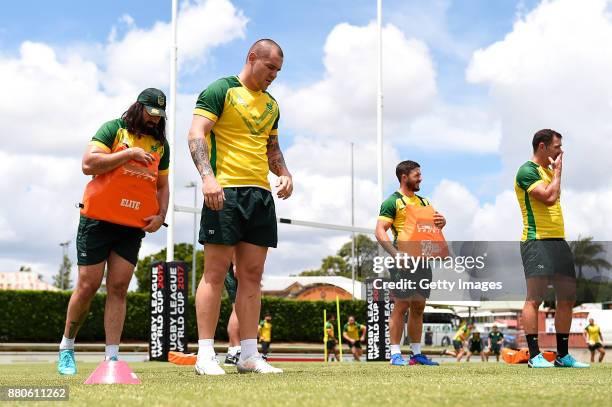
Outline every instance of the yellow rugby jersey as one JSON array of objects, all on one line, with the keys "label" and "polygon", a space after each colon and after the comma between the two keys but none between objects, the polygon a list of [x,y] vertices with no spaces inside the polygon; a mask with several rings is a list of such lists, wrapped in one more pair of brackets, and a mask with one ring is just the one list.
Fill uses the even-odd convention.
[{"label": "yellow rugby jersey", "polygon": [[343,332],[347,333],[348,337],[354,340],[359,340],[361,336],[361,330],[362,325],[358,323],[351,325],[348,323],[346,323],[343,328]]},{"label": "yellow rugby jersey", "polygon": [[271,342],[271,335],[272,325],[271,323],[264,320],[262,320],[259,327],[260,329],[260,341],[269,342]]},{"label": "yellow rugby jersey", "polygon": [[404,195],[400,190],[396,191],[383,202],[381,206],[378,219],[390,222],[392,222],[391,228],[395,245],[399,233],[402,229],[404,225],[406,216],[405,215],[405,211],[406,205],[416,205],[429,206],[430,204],[428,200],[415,194],[415,195],[411,197]]},{"label": "yellow rugby jersey", "polygon": [[328,339],[334,339],[335,337],[335,333],[333,324],[328,321],[325,326],[326,332],[327,330]]},{"label": "yellow rugby jersey", "polygon": [[564,230],[564,223],[559,197],[553,206],[548,206],[532,197],[528,194],[539,184],[552,182],[554,174],[552,170],[543,167],[532,161],[528,161],[518,169],[515,181],[515,191],[521,211],[523,220],[523,226],[522,241],[555,238],[565,239]]},{"label": "yellow rugby jersey", "polygon": [[107,122],[103,124],[90,141],[90,145],[94,145],[109,153],[115,150],[118,145],[123,144],[129,147],[138,147],[149,153],[157,152],[161,158],[158,167],[158,175],[167,175],[169,171],[170,149],[167,140],[163,145],[153,137],[148,135],[140,136],[134,135],[128,132],[122,119],[115,119]]},{"label": "yellow rugby jersey", "polygon": [[215,81],[199,95],[194,114],[203,116],[215,122],[213,129],[206,135],[209,148],[209,157],[215,176],[221,187],[237,187],[254,186],[271,190],[268,180],[269,168],[267,154],[267,145],[270,135],[278,135],[279,108],[275,99],[265,91],[253,91],[244,86],[235,75]]},{"label": "yellow rugby jersey", "polygon": [[601,343],[600,328],[598,325],[588,325],[585,329],[588,335],[588,341],[594,343]]},{"label": "yellow rugby jersey", "polygon": [[471,329],[469,329],[467,325],[461,325],[452,340],[463,341],[471,335]]}]

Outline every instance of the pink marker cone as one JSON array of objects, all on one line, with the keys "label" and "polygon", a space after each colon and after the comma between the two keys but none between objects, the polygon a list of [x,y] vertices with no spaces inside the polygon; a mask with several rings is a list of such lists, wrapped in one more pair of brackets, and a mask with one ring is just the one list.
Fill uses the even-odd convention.
[{"label": "pink marker cone", "polygon": [[97,367],[84,383],[85,384],[141,384],[141,382],[125,361],[108,361],[106,360],[101,363]]}]

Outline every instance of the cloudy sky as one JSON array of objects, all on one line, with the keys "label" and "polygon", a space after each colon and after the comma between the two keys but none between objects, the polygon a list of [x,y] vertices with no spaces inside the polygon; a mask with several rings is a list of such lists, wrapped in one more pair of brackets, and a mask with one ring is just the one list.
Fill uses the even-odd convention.
[{"label": "cloudy sky", "polygon": [[[568,239],[591,234],[598,240],[612,240],[612,120],[612,0],[501,1],[475,0],[385,0],[383,6],[384,120],[385,194],[398,187],[393,168],[400,159],[411,159],[421,163],[424,176],[421,192],[448,218],[447,240],[519,240],[522,220],[513,190],[515,169],[531,156],[531,135],[540,128],[554,128],[564,135],[563,205]],[[91,3],[60,0],[23,2],[4,7],[0,19],[0,122],[2,126],[0,204],[0,271],[14,271],[26,264],[49,280],[61,262],[60,242],[71,240],[70,257],[76,262],[74,242],[79,213],[74,207],[89,179],[80,172],[81,155],[91,137],[103,122],[120,116],[144,87],[169,88],[170,1],[112,0]],[[357,226],[373,228],[378,210],[376,179],[376,0],[312,0],[308,1],[254,0],[193,0],[180,2],[178,103],[176,145],[176,205],[193,205],[193,190],[182,187],[198,177],[187,149],[186,136],[197,94],[216,78],[239,73],[250,43],[267,36],[282,44],[285,56],[283,70],[269,91],[278,99],[281,109],[280,136],[286,160],[294,176],[294,197],[277,205],[278,216],[310,221],[350,224],[350,142],[355,143],[355,217]],[[350,235],[281,224],[279,247],[268,256],[267,274],[284,275],[319,266],[321,258],[336,251]],[[190,214],[176,213],[176,242],[191,241],[193,220]],[[140,256],[154,252],[165,246],[166,230],[146,237]]]}]

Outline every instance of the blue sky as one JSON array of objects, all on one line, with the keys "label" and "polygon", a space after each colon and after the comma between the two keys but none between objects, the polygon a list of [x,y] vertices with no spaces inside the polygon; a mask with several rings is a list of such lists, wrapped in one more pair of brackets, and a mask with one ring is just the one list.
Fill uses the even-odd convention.
[{"label": "blue sky", "polygon": [[[385,95],[385,139],[392,143],[389,161],[408,158],[421,162],[425,179],[422,194],[431,198],[453,216],[465,216],[455,231],[476,229],[492,207],[511,214],[505,224],[517,223],[516,202],[512,201],[513,174],[519,162],[529,159],[529,138],[538,127],[557,127],[568,132],[567,145],[582,148],[572,137],[605,134],[607,111],[583,112],[575,107],[601,105],[607,96],[596,96],[606,88],[607,53],[588,47],[607,35],[609,23],[603,11],[612,1],[594,0],[588,8],[570,0],[539,1],[535,0],[383,0],[383,23],[398,28],[406,41],[395,39],[407,68],[417,65],[419,55],[432,64],[413,79],[398,76],[385,82],[402,89],[399,95]],[[372,122],[375,98],[356,107],[370,116],[363,119],[343,107],[351,105],[352,92],[358,96],[364,88],[373,89],[374,75],[359,83],[349,74],[339,80],[325,69],[325,41],[336,41],[331,56],[338,58],[338,40],[371,57],[377,49],[359,48],[351,34],[366,42],[372,33],[363,31],[376,17],[376,0],[332,0],[290,1],[236,0],[231,2],[248,21],[243,30],[236,28],[228,42],[204,47],[205,57],[187,68],[179,72],[179,93],[184,97],[177,120],[177,186],[195,179],[184,141],[193,97],[216,78],[239,73],[248,47],[257,38],[270,37],[282,44],[286,58],[280,75],[270,91],[281,100],[281,142],[290,168],[299,175],[294,203],[278,203],[278,215],[328,223],[346,217],[344,212],[338,217],[334,194],[347,186],[348,164],[343,161],[350,140],[356,142],[359,203],[357,224],[368,228],[375,217],[376,203],[367,200],[373,194],[376,176],[372,150],[374,135]],[[87,178],[77,173],[82,149],[93,131],[102,123],[121,113],[135,90],[111,89],[118,64],[109,71],[109,33],[116,26],[116,42],[137,55],[137,50],[121,42],[138,28],[149,36],[157,24],[170,22],[170,1],[128,1],[83,2],[58,0],[4,3],[0,19],[0,73],[9,72],[17,78],[0,77],[0,85],[11,97],[0,109],[2,123],[20,122],[25,125],[10,131],[21,133],[24,146],[4,145],[0,151],[8,170],[13,170],[20,184],[10,191],[24,191],[45,201],[77,201]],[[49,241],[33,239],[37,225],[23,227],[31,218],[15,216],[12,209],[29,205],[25,195],[0,207],[0,240],[41,262],[57,249],[54,240],[66,240],[74,234],[75,213],[67,210],[64,229],[49,230]],[[596,206],[608,186],[587,166],[569,165],[568,178],[573,189],[591,191]],[[36,121],[29,121],[28,106],[37,104],[39,87],[62,112],[59,118],[45,112],[40,125],[62,140],[48,146]],[[37,174],[49,172],[44,166],[35,171],[19,166],[48,153],[66,181],[55,191],[48,190]],[[319,85],[330,89],[323,104],[338,113],[338,135],[333,131],[336,117],[317,110],[317,100],[307,100],[306,107],[325,122],[312,126],[307,123],[310,111],[299,112],[300,101]],[[525,96],[535,83],[542,84],[539,93],[553,92],[559,113]],[[72,103],[43,82],[46,75],[69,89],[66,94],[95,98]],[[410,94],[429,78],[435,81],[435,93],[422,98]],[[8,249],[0,252],[0,266],[27,263]],[[163,232],[148,238],[144,252],[156,251],[165,242]],[[385,174],[387,194],[395,189],[394,162],[388,162]],[[190,239],[189,223],[181,218],[177,233],[179,241]],[[539,66],[546,66],[555,60],[558,75],[539,76]],[[402,121],[403,96],[418,105]],[[177,191],[177,204],[190,204],[192,191]],[[500,146],[480,148],[478,143],[486,143],[488,133],[501,140]],[[157,78],[166,78],[167,61],[159,59]],[[122,78],[138,87],[139,72],[135,70]],[[22,56],[24,42],[44,44]],[[32,76],[12,69],[20,64],[34,68]],[[469,215],[452,211],[470,200]],[[550,37],[538,38],[542,26],[552,27]],[[603,222],[593,222],[593,232],[608,230]],[[568,155],[568,160],[581,160],[584,149]],[[454,188],[440,189],[442,179],[452,180]],[[88,93],[81,90],[94,80],[98,89]],[[64,123],[71,114],[77,124],[67,130]],[[135,27],[120,21],[125,14],[134,19]],[[323,203],[308,200],[321,194],[329,195]],[[359,66],[346,66],[346,72],[363,73]],[[360,65],[362,60],[348,56],[345,63]],[[519,77],[511,85],[505,80],[515,72]],[[229,24],[238,27],[241,20],[234,15]],[[427,48],[422,55],[410,40]],[[583,208],[571,215],[582,221]],[[560,48],[558,38],[574,46]],[[296,245],[303,236],[296,234],[290,237]],[[92,107],[76,115],[73,108]],[[338,243],[330,237],[328,252]],[[354,31],[338,29],[346,22]],[[76,56],[83,61],[75,65],[69,61]],[[569,76],[576,87],[565,87]],[[575,76],[588,65],[587,75]],[[71,74],[80,85],[71,87]],[[304,205],[312,205],[310,212],[303,213]],[[488,229],[511,230],[506,225]],[[465,78],[472,66],[472,81]],[[307,151],[315,158],[305,157],[300,151]],[[214,21],[202,19],[202,27]],[[585,179],[592,180],[589,185],[577,181]],[[304,262],[299,267],[317,266]]]}]

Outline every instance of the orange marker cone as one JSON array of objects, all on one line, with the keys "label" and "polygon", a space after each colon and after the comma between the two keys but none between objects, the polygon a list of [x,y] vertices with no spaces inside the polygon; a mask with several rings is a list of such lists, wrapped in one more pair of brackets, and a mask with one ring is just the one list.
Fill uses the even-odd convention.
[{"label": "orange marker cone", "polygon": [[110,361],[106,360],[101,363],[97,367],[84,383],[85,384],[141,384],[141,382],[125,361]]}]

